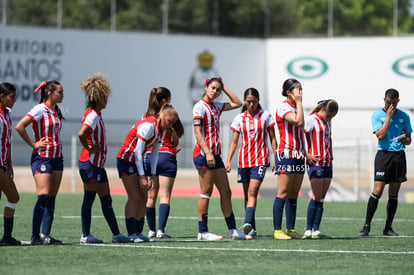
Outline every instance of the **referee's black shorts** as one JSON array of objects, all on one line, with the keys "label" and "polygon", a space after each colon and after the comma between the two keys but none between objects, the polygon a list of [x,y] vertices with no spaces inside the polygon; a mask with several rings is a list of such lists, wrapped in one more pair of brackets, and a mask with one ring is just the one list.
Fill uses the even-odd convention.
[{"label": "referee's black shorts", "polygon": [[381,150],[377,152],[375,159],[375,169],[374,180],[383,182],[387,183],[394,182],[403,182],[407,181],[406,175],[407,171],[405,151],[401,151],[397,152]]}]

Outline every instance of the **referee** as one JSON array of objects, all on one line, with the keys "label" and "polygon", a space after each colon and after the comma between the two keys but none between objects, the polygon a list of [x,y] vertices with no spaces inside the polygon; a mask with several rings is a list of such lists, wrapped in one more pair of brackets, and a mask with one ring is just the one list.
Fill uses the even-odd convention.
[{"label": "referee", "polygon": [[385,185],[389,183],[388,192],[388,198],[386,223],[383,232],[383,236],[399,236],[392,228],[392,224],[398,205],[398,194],[400,189],[401,183],[407,181],[406,174],[406,159],[404,150],[406,145],[410,145],[411,141],[411,134],[412,130],[409,117],[407,113],[397,108],[399,101],[399,94],[397,90],[393,89],[388,89],[385,93],[384,104],[384,108],[376,111],[372,114],[372,129],[378,140],[377,153],[375,159],[375,169],[374,188],[368,202],[367,207],[365,224],[360,232],[360,236],[368,236],[371,222],[377,208],[379,200],[383,192]]}]

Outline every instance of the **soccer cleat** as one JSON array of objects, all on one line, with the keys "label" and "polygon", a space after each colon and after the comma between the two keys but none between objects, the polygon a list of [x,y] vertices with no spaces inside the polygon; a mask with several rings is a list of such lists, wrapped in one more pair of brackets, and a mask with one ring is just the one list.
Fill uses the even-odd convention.
[{"label": "soccer cleat", "polygon": [[164,232],[160,231],[162,230],[157,230],[156,238],[171,238],[171,237],[168,233]]},{"label": "soccer cleat", "polygon": [[288,240],[292,239],[291,237],[281,230],[274,230],[273,235],[273,239],[284,240]]},{"label": "soccer cleat", "polygon": [[398,236],[398,235],[391,227],[387,229],[384,229],[383,231],[383,235],[385,236],[394,237]]},{"label": "soccer cleat", "polygon": [[[142,234],[137,234],[138,238],[142,240],[144,242],[152,242],[153,240]],[[138,241],[133,241],[136,242]]]},{"label": "soccer cleat", "polygon": [[359,233],[360,236],[368,236],[370,231],[370,226],[367,224],[365,224],[362,229]]},{"label": "soccer cleat", "polygon": [[155,238],[156,236],[156,232],[151,230],[149,230],[148,234],[148,238]]},{"label": "soccer cleat", "polygon": [[130,242],[137,242],[135,243],[141,242],[145,242],[141,239],[140,239],[136,233],[134,233],[128,236],[128,237],[130,240]]},{"label": "soccer cleat", "polygon": [[252,230],[252,225],[248,223],[246,223],[242,225],[239,230],[242,232],[246,235]]},{"label": "soccer cleat", "polygon": [[87,236],[83,236],[83,234],[80,239],[80,244],[98,244],[103,243],[103,240],[98,239],[94,236],[91,234]]},{"label": "soccer cleat", "polygon": [[304,232],[304,236],[303,234],[302,239],[311,239],[312,237],[312,230],[307,230]]},{"label": "soccer cleat", "polygon": [[302,236],[295,230],[293,229],[288,229],[285,231],[286,235],[290,236],[293,239],[301,239]]},{"label": "soccer cleat", "polygon": [[62,244],[62,241],[55,239],[50,236],[44,236],[44,234],[41,238],[41,240],[44,246],[45,245],[58,245]]},{"label": "soccer cleat", "polygon": [[2,240],[0,240],[0,246],[17,246],[21,245],[21,242],[17,240],[10,235],[4,235]]},{"label": "soccer cleat", "polygon": [[219,235],[214,234],[209,232],[204,232],[202,233],[198,233],[198,240],[210,241],[214,241],[223,240],[223,237]]},{"label": "soccer cleat", "polygon": [[230,240],[251,240],[252,238],[252,236],[246,235],[239,230],[235,229],[230,229],[228,232],[227,238]]},{"label": "soccer cleat", "polygon": [[31,245],[43,245],[43,242],[41,238],[39,237],[41,236],[32,236],[31,239]]},{"label": "soccer cleat", "polygon": [[314,239],[330,239],[331,237],[322,233],[318,230],[317,230],[313,232],[312,233],[311,238]]},{"label": "soccer cleat", "polygon": [[112,237],[112,243],[126,243],[130,242],[130,238],[123,235],[124,234],[118,233],[120,234],[114,235]]},{"label": "soccer cleat", "polygon": [[251,229],[249,233],[247,234],[250,236],[254,238],[257,236],[257,233],[255,229]]}]

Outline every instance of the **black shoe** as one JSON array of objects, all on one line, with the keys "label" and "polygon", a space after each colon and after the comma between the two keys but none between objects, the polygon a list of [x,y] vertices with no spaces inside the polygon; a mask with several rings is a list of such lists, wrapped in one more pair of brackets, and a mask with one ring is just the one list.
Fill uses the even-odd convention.
[{"label": "black shoe", "polygon": [[50,236],[44,236],[42,237],[41,238],[42,244],[45,245],[58,245],[62,244],[62,241],[55,239]]},{"label": "black shoe", "polygon": [[364,236],[364,237],[369,235],[370,230],[370,226],[367,224],[365,224],[362,229],[359,233],[360,236]]},{"label": "black shoe", "polygon": [[34,245],[42,245],[43,243],[41,238],[39,237],[41,236],[32,236],[31,239],[31,244]]},{"label": "black shoe", "polygon": [[0,246],[17,246],[21,245],[21,242],[15,239],[10,235],[4,235],[2,240],[0,240]]},{"label": "black shoe", "polygon": [[394,232],[392,228],[387,228],[389,229],[384,229],[383,231],[383,235],[386,236],[395,237],[399,235],[395,232],[395,230]]}]

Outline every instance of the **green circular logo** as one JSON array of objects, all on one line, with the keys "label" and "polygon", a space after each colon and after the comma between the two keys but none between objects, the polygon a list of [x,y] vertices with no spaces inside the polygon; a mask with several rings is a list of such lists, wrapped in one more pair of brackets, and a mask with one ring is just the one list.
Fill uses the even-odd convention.
[{"label": "green circular logo", "polygon": [[318,58],[312,57],[302,57],[291,60],[287,66],[287,71],[293,76],[298,78],[307,79],[312,79],[317,78],[321,76],[327,72],[328,68],[327,63],[322,60]]},{"label": "green circular logo", "polygon": [[409,55],[411,56],[406,56],[398,59],[398,60],[394,62],[392,66],[392,70],[397,74],[403,77],[410,78],[414,78],[414,55]]}]

